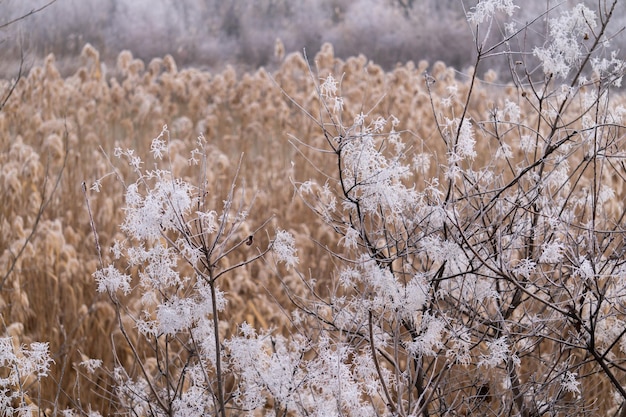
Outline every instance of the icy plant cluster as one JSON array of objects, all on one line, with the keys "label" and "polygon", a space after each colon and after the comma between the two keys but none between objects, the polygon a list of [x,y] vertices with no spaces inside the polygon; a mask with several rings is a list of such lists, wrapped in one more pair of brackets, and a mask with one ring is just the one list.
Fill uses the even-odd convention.
[{"label": "icy plant cluster", "polygon": [[565,12],[557,18],[550,19],[549,23],[550,31],[550,37],[548,43],[543,46],[535,48],[533,52],[542,62],[544,73],[564,78],[566,78],[570,71],[574,68],[578,67],[581,60],[587,56],[584,45],[580,39],[589,39],[590,34],[597,30],[597,17],[595,12],[582,3],[577,5],[570,11]]},{"label": "icy plant cluster", "polygon": [[[609,91],[623,76],[624,64],[608,47],[607,21],[617,3],[596,12],[581,4],[548,21],[548,41],[531,53],[540,60],[546,76],[539,81],[523,60],[512,67],[518,101],[495,102],[485,114],[469,113],[473,82],[463,93],[452,85],[445,99],[429,98],[439,128],[427,138],[411,138],[405,142],[397,129],[401,122],[392,116],[381,116],[376,108],[358,115],[347,126],[339,79],[331,74],[320,78],[319,95],[324,111],[319,120],[336,171],[325,171],[325,183],[309,180],[295,184],[300,197],[338,235],[340,270],[330,290],[310,282],[310,298],[297,304],[309,316],[320,320],[339,351],[350,347],[352,357],[367,356],[377,383],[365,391],[374,405],[382,401],[390,415],[447,415],[452,410],[485,415],[538,415],[549,414],[591,415],[601,407],[618,409],[626,398],[626,392],[619,381],[626,329],[622,283],[625,279],[623,206],[615,204],[612,174],[623,178],[623,127],[621,107],[610,100]],[[482,1],[467,14],[471,24],[492,24],[497,12],[511,16],[517,7],[512,2]],[[591,393],[580,388],[598,375],[615,390],[617,403],[598,405]],[[494,49],[487,38],[478,47],[477,65]],[[429,140],[443,141],[447,155],[428,153]],[[481,155],[475,150],[478,141],[494,150],[492,155]],[[343,360],[353,375],[358,371],[354,360]],[[426,86],[434,88],[435,78],[425,76]]]},{"label": "icy plant cluster", "polygon": [[[137,179],[125,187],[124,221],[120,227],[126,237],[111,248],[112,262],[94,273],[99,291],[109,296],[118,314],[118,323],[137,367],[134,372],[121,364],[111,371],[118,410],[134,415],[163,415],[194,416],[206,414],[231,415],[233,410],[253,416],[264,410],[270,415],[335,415],[340,412],[350,415],[376,415],[377,407],[372,408],[364,392],[375,398],[392,379],[388,370],[371,368],[371,348],[363,350],[336,340],[331,333],[306,331],[307,319],[295,314],[293,321],[297,331],[288,337],[272,329],[257,330],[248,323],[228,323],[229,295],[219,288],[235,269],[245,267],[272,253],[272,258],[288,272],[298,267],[299,259],[293,235],[279,228],[266,249],[258,249],[237,262],[231,262],[243,248],[248,248],[260,229],[248,231],[245,197],[233,183],[221,209],[208,205],[206,195],[212,191],[210,184],[194,185],[173,176],[170,171],[158,167],[162,158],[171,158],[167,147],[169,132],[165,126],[163,131],[152,143],[152,162],[145,162],[131,150],[116,149],[115,155],[127,162]],[[408,317],[423,304],[425,296],[405,294],[391,294]],[[395,278],[371,262],[367,266],[378,289],[390,288],[385,280]],[[203,150],[204,140],[200,137],[193,153],[198,159],[199,167],[211,167]],[[137,312],[124,305],[129,295],[140,301]],[[379,202],[391,197],[383,187],[379,187]],[[384,182],[390,186],[398,182],[392,172]],[[432,349],[436,334],[433,340],[423,340],[424,349]],[[409,289],[421,287],[417,276]],[[143,353],[146,349],[154,355],[148,360]],[[413,299],[410,304],[403,306],[406,297]],[[382,305],[387,301],[382,297],[377,303]],[[235,333],[227,336],[229,327]]]},{"label": "icy plant cluster", "polygon": [[[112,372],[120,408],[137,415],[198,415],[214,413],[224,414],[233,394],[225,389],[226,377],[240,374],[238,367],[254,354],[260,362],[269,335],[258,337],[243,324],[241,336],[226,340],[220,330],[226,322],[221,316],[227,311],[228,299],[218,286],[232,271],[254,262],[273,248],[278,262],[283,262],[290,267],[295,266],[298,260],[293,238],[287,231],[279,230],[267,249],[249,253],[233,266],[223,261],[251,243],[259,229],[250,231],[247,221],[248,205],[243,188],[238,192],[234,181],[221,208],[209,206],[208,194],[215,191],[206,183],[194,184],[174,176],[170,170],[159,167],[161,159],[170,162],[169,145],[169,131],[166,125],[159,136],[152,141],[151,149],[153,169],[144,168],[145,162],[131,149],[116,149],[114,154],[127,162],[136,178],[131,184],[125,184],[125,218],[120,227],[126,238],[112,246],[113,263],[104,266],[94,273],[99,291],[109,295],[118,312],[119,324],[141,371],[137,376],[120,366]],[[204,138],[199,137],[189,163],[197,163],[199,168],[210,169],[211,161],[207,157]],[[137,313],[122,307],[123,296],[134,295],[141,303]],[[236,402],[245,408],[255,401],[250,387]],[[154,353],[155,363],[146,363],[140,352],[148,346]],[[251,342],[252,337],[257,342],[258,352],[246,352],[240,345]],[[243,385],[248,380],[241,372]],[[273,381],[276,377],[269,375],[266,380]],[[136,330],[140,339],[131,336]]]},{"label": "icy plant cluster", "polygon": [[47,377],[52,360],[47,343],[34,342],[27,346],[16,345],[13,337],[1,337],[0,342],[0,369],[2,373],[0,377],[0,415],[5,416],[21,415],[26,416],[37,411],[38,391],[42,378]]}]

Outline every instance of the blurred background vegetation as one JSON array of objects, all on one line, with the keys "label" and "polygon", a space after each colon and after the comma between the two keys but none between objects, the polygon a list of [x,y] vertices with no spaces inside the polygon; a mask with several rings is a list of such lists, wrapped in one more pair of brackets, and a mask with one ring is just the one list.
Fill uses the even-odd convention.
[{"label": "blurred background vegetation", "polygon": [[[308,51],[311,58],[324,42],[333,43],[336,56],[343,59],[362,54],[388,71],[401,62],[426,60],[433,62],[440,60],[460,71],[471,65],[475,56],[475,49],[464,13],[478,2],[474,0],[323,0],[316,1],[274,0],[249,1],[245,0],[188,0],[183,2],[172,0],[58,0],[43,13],[38,13],[0,32],[0,76],[11,77],[16,70],[14,64],[23,51],[27,58],[26,64],[31,66],[53,52],[62,75],[72,72],[81,64],[75,60],[85,43],[90,43],[100,52],[102,60],[111,68],[120,51],[131,50],[135,56],[147,62],[153,58],[171,54],[181,68],[192,66],[219,72],[229,64],[240,70],[249,70],[263,66],[271,70],[279,66],[274,53],[277,38],[282,40],[286,53]],[[526,0],[514,18],[520,27],[546,10],[557,7],[546,15],[549,19],[579,1],[569,0]],[[4,23],[45,4],[50,0],[2,0],[0,4],[0,15]],[[527,45],[542,44],[545,31],[546,19],[540,19],[522,38]],[[623,27],[626,20],[626,2],[621,2],[613,21],[614,27]],[[500,24],[490,30],[494,39],[502,36],[503,28]],[[492,63],[496,70],[505,70],[509,65],[503,60],[498,64]],[[595,7],[596,0],[584,0]],[[516,45],[512,49],[525,49],[523,45]]]}]

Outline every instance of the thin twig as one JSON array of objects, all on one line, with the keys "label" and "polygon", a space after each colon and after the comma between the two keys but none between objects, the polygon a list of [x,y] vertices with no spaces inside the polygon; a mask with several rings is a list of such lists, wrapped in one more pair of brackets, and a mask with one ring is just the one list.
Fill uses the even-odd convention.
[{"label": "thin twig", "polygon": [[56,0],[52,0],[40,7],[35,9],[31,9],[29,12],[2,24],[0,24],[0,30],[27,18],[45,9],[50,6],[54,3],[56,2]]}]

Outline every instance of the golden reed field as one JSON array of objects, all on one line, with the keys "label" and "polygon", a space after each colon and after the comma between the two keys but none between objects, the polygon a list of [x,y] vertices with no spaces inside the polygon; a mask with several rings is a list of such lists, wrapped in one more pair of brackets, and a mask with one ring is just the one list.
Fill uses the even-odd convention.
[{"label": "golden reed field", "polygon": [[[72,75],[61,77],[52,55],[23,77],[0,114],[0,312],[2,332],[18,344],[49,340],[52,357],[51,377],[43,380],[42,403],[58,403],[60,409],[72,407],[77,399],[106,415],[110,398],[108,377],[104,369],[88,375],[78,364],[88,358],[102,358],[105,368],[113,366],[115,356],[124,365],[132,368],[132,357],[117,328],[115,312],[105,295],[97,293],[92,275],[98,267],[98,255],[82,188],[85,181],[105,264],[112,258],[108,249],[119,235],[118,226],[122,222],[123,188],[115,176],[104,177],[99,194],[88,188],[97,180],[116,169],[122,178],[130,174],[127,166],[113,157],[114,147],[133,148],[141,155],[149,154],[151,141],[167,124],[171,133],[169,145],[173,172],[196,183],[187,160],[199,134],[204,134],[210,149],[209,171],[212,201],[219,207],[242,160],[237,180],[254,204],[248,221],[252,228],[271,217],[270,231],[279,227],[295,235],[302,272],[322,280],[334,272],[334,259],[322,247],[336,245],[334,233],[295,195],[293,183],[313,178],[323,184],[323,170],[332,170],[333,159],[295,143],[299,140],[311,146],[325,148],[321,129],[303,110],[317,117],[320,105],[316,84],[330,73],[340,80],[346,121],[362,111],[375,115],[398,117],[410,158],[424,153],[445,159],[446,146],[437,135],[434,114],[439,114],[454,85],[460,98],[465,96],[472,78],[440,63],[410,62],[387,72],[361,55],[343,60],[334,57],[332,45],[326,44],[315,56],[313,70],[301,54],[284,55],[279,43],[275,54],[281,65],[271,74],[262,69],[252,73],[239,74],[231,67],[220,73],[178,68],[170,56],[145,63],[126,51],[119,55],[116,67],[104,71],[97,50],[87,44],[81,53],[81,67]],[[260,262],[239,270],[221,284],[230,302],[223,332],[228,332],[244,319],[259,329],[285,325],[284,309],[290,305],[273,273],[275,266]],[[475,85],[467,114],[478,121],[496,106],[503,106],[507,99],[519,103],[521,91],[503,84],[493,71]],[[497,151],[493,143],[477,135],[477,166]],[[423,166],[424,178],[443,176],[436,163]],[[614,180],[616,210],[624,194],[621,181]],[[300,281],[286,270],[284,278],[296,291]],[[455,101],[446,110],[460,115],[464,103]],[[139,308],[138,300],[128,300],[129,309]],[[0,86],[2,92],[11,84],[5,79]],[[430,95],[424,75],[429,74]],[[239,253],[228,262],[237,263]]]}]

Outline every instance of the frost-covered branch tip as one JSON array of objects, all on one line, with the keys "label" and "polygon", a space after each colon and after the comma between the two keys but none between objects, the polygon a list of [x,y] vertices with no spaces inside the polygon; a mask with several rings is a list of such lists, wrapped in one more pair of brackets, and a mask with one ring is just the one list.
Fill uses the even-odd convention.
[{"label": "frost-covered branch tip", "polygon": [[273,250],[277,257],[279,262],[284,262],[287,267],[295,267],[295,265],[299,263],[299,259],[297,255],[297,250],[295,246],[295,240],[292,234],[286,231],[278,229],[276,237],[273,243]]}]

